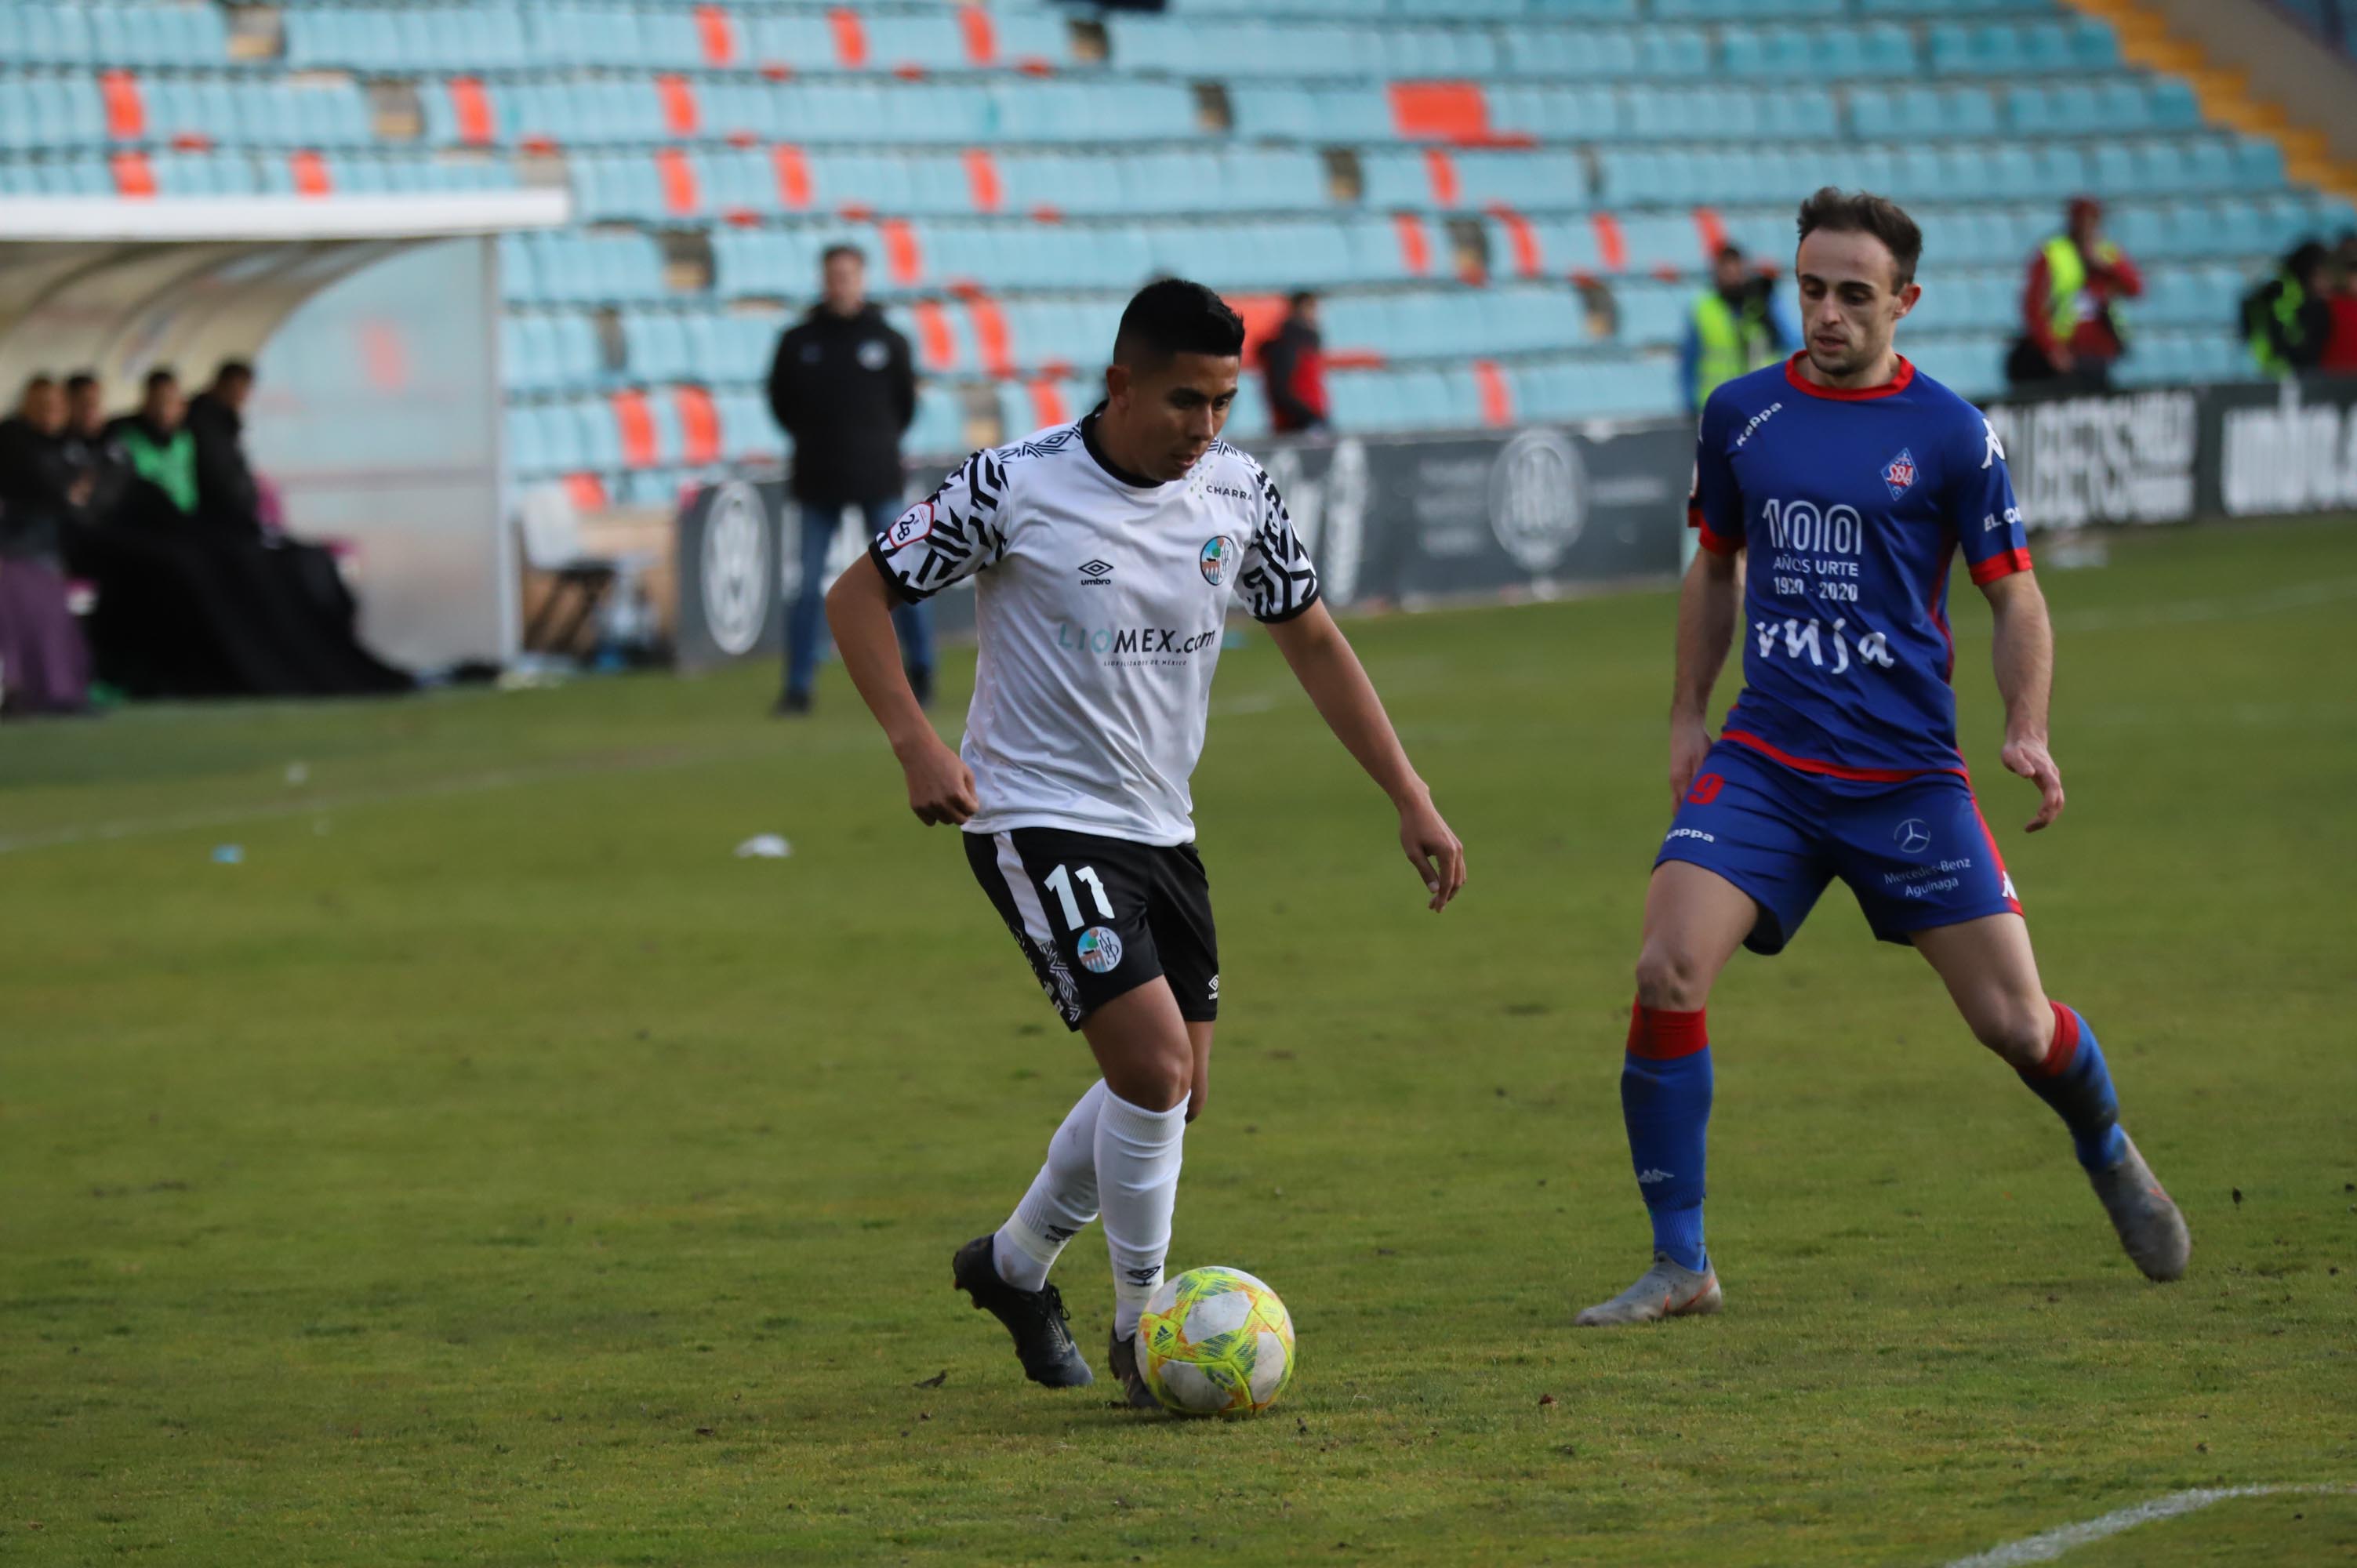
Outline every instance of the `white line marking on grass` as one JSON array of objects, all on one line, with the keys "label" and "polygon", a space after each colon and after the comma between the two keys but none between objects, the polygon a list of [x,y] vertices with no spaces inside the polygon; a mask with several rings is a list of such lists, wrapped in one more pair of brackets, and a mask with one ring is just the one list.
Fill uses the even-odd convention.
[{"label": "white line marking on grass", "polygon": [[2033,1535],[1979,1554],[1954,1560],[1945,1568],[2004,1568],[2054,1560],[2072,1549],[2143,1525],[2185,1515],[2229,1499],[2287,1494],[2349,1494],[2357,1491],[2357,1487],[2331,1485],[2256,1485],[2229,1487],[2190,1489],[2163,1496],[2094,1519]]},{"label": "white line marking on grass", "polygon": [[[63,826],[0,838],[0,854],[221,827],[423,800],[457,797],[600,776],[658,771],[791,755],[774,742],[755,746],[703,749],[668,748],[629,754],[578,757],[381,789],[304,797],[262,803]],[[847,741],[796,746],[800,755],[850,750]]]}]

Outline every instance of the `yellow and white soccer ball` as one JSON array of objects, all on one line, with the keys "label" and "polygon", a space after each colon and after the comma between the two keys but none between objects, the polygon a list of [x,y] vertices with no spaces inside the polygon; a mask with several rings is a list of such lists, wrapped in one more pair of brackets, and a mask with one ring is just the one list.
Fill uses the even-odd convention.
[{"label": "yellow and white soccer ball", "polygon": [[1217,1266],[1195,1269],[1167,1280],[1147,1302],[1135,1337],[1139,1365],[1147,1385],[1166,1408],[1184,1415],[1250,1415],[1266,1410],[1286,1389],[1293,1373],[1296,1340],[1290,1315],[1275,1293],[1262,1281],[1239,1270]]}]

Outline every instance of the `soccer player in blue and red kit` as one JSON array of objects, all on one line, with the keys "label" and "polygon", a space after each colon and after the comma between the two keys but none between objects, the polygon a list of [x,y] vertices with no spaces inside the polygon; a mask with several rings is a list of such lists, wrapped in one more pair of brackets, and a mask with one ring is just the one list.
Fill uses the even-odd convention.
[{"label": "soccer player in blue and red kit", "polygon": [[[1893,351],[1893,330],[1919,299],[1920,229],[1886,199],[1824,188],[1800,208],[1797,268],[1805,343],[1789,361],[1727,381],[1708,399],[1701,419],[1692,517],[1703,544],[1680,594],[1670,768],[1677,811],[1652,873],[1620,1090],[1633,1164],[1653,1230],[1653,1265],[1627,1292],[1578,1314],[1579,1325],[1609,1326],[1717,1311],[1722,1289],[1704,1245],[1705,1135],[1713,1097],[1706,1006],[1712,983],[1739,945],[1770,955],[1789,942],[1830,880],[1846,882],[1880,940],[1914,945],[1938,973],[1971,1030],[2060,1115],[2129,1256],[2152,1279],[2178,1278],[2190,1251],[2184,1221],[2119,1123],[2114,1086],[2090,1022],[2044,992],[2017,894],[1978,807],[1956,744],[1946,591],[1957,546],[1994,615],[1994,670],[2007,717],[2003,764],[2040,789],[2032,832],[2056,821],[2065,799],[2047,736],[2052,634],[1998,440],[1977,410]],[[1742,636],[1745,685],[1714,743],[1705,709],[1732,639]]]}]

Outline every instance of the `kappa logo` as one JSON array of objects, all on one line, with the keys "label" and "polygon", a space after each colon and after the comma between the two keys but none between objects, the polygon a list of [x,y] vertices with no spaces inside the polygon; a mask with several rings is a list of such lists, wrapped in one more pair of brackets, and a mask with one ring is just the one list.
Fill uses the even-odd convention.
[{"label": "kappa logo", "polygon": [[1777,402],[1751,418],[1738,435],[1733,445],[1736,450],[1741,450],[1752,436],[1782,408],[1781,402]]},{"label": "kappa logo", "polygon": [[1641,1186],[1675,1179],[1674,1174],[1657,1168],[1649,1168],[1639,1175],[1637,1178]]},{"label": "kappa logo", "polygon": [[1991,422],[1985,416],[1984,424],[1986,441],[1984,459],[1980,468],[1986,470],[1996,463],[2005,461],[2006,454],[2002,443]]},{"label": "kappa logo", "polygon": [[1900,499],[1915,483],[1917,476],[1917,466],[1910,450],[1907,448],[1889,462],[1881,473],[1881,478],[1894,500]]},{"label": "kappa logo", "polygon": [[1078,567],[1083,585],[1109,585],[1110,576],[1114,569],[1112,564],[1102,560],[1093,558]]}]

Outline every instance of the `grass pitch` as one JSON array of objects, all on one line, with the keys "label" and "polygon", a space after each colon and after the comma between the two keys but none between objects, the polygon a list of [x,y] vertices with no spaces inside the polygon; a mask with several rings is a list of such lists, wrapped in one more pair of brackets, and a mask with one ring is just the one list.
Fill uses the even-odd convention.
[{"label": "grass pitch", "polygon": [[[1153,1421],[1021,1383],[997,1328],[949,1290],[951,1250],[1003,1218],[1087,1072],[943,831],[912,824],[889,757],[837,673],[808,723],[768,722],[769,671],[354,706],[158,710],[0,735],[0,1561],[32,1563],[1636,1563],[1933,1564],[2188,1487],[2357,1482],[2357,1101],[2348,881],[2357,860],[2357,530],[2343,521],[2129,537],[2106,570],[2046,574],[2061,645],[2055,737],[2072,802],[2057,831],[2025,839],[2030,791],[1998,772],[1984,611],[1958,592],[1966,744],[2057,993],[2101,1031],[2131,1128],[2186,1208],[2196,1242],[2189,1278],[2154,1288],[2121,1257],[2054,1117],[1968,1038],[1920,960],[1874,941],[1838,887],[1781,960],[1738,959],[1718,991],[1711,1229],[1727,1312],[1642,1332],[1573,1332],[1571,1312],[1625,1285],[1645,1258],[1615,1092],[1645,870],[1663,823],[1668,596],[1359,622],[1352,632],[1471,856],[1464,901],[1429,918],[1380,799],[1320,727],[1264,638],[1227,655],[1197,800],[1222,929],[1226,1001],[1208,1118],[1191,1130],[1172,1264],[1234,1263],[1278,1288],[1301,1328],[1300,1374],[1270,1417],[1233,1425]],[[2343,1561],[2357,1551],[2357,1501],[2287,1495],[2235,1501],[2080,1550],[2086,1563]],[[1061,1265],[1082,1345],[1101,1365],[1110,1294],[1093,1233]],[[787,862],[732,858],[759,832],[794,842]]]}]

